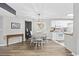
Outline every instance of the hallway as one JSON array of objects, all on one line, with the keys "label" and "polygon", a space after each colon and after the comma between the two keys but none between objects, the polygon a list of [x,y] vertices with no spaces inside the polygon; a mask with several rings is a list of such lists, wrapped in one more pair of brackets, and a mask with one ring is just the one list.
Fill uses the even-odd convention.
[{"label": "hallway", "polygon": [[6,47],[0,47],[0,55],[3,56],[72,56],[71,52],[64,47],[58,44],[53,41],[49,40],[47,44],[42,47],[36,48],[30,48],[29,44],[27,42],[27,45],[25,41],[22,45],[22,43],[18,43],[7,46],[9,47],[4,46]]}]

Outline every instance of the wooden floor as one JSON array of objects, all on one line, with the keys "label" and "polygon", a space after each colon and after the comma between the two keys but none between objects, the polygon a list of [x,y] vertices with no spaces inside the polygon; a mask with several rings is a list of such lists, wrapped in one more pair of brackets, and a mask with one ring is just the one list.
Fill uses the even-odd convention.
[{"label": "wooden floor", "polygon": [[71,52],[64,47],[58,44],[53,41],[49,40],[51,41],[47,41],[49,42],[42,47],[35,48],[34,46],[34,48],[29,46],[29,45],[28,41],[27,44],[25,41],[22,45],[22,43],[13,44],[8,46],[9,47],[4,46],[6,47],[0,47],[0,56],[72,56]]}]

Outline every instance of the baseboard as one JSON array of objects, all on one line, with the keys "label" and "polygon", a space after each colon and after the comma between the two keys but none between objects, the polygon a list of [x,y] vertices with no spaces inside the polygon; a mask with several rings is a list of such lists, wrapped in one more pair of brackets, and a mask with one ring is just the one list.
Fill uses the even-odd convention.
[{"label": "baseboard", "polygon": [[[18,43],[22,43],[20,42],[15,42],[13,43],[9,43],[9,45],[15,44]],[[7,46],[7,44],[0,44],[0,46]]]},{"label": "baseboard", "polygon": [[68,48],[67,47],[65,48],[71,52],[73,56],[78,56]]},{"label": "baseboard", "polygon": [[6,44],[0,44],[0,46],[6,46]]},{"label": "baseboard", "polygon": [[77,56],[76,54],[72,52],[72,55]]},{"label": "baseboard", "polygon": [[79,55],[77,55],[70,50],[69,48],[65,47],[65,45],[63,45],[54,40],[52,40],[58,44],[62,45],[63,46],[72,53],[73,56],[79,56]]},{"label": "baseboard", "polygon": [[62,45],[63,47],[64,45],[60,43],[55,40],[52,40],[58,44]]}]

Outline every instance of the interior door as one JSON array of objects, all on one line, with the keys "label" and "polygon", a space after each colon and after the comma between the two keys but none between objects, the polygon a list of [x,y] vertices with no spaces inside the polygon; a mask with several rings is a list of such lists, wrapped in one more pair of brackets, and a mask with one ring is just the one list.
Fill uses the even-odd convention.
[{"label": "interior door", "polygon": [[30,31],[32,31],[32,22],[30,21],[25,21],[25,36],[26,38],[26,33],[27,29]]}]

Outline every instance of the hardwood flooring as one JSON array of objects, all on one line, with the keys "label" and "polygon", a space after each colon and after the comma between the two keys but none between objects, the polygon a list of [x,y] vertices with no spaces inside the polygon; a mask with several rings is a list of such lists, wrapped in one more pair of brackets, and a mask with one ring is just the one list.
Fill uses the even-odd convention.
[{"label": "hardwood flooring", "polygon": [[41,47],[41,46],[37,48],[33,47],[31,47],[29,46],[29,42],[26,43],[25,41],[22,45],[22,43],[18,43],[7,46],[9,47],[3,46],[5,47],[0,47],[0,56],[73,56],[69,50],[68,50],[64,47],[58,44],[53,41],[49,40],[48,43]]}]

